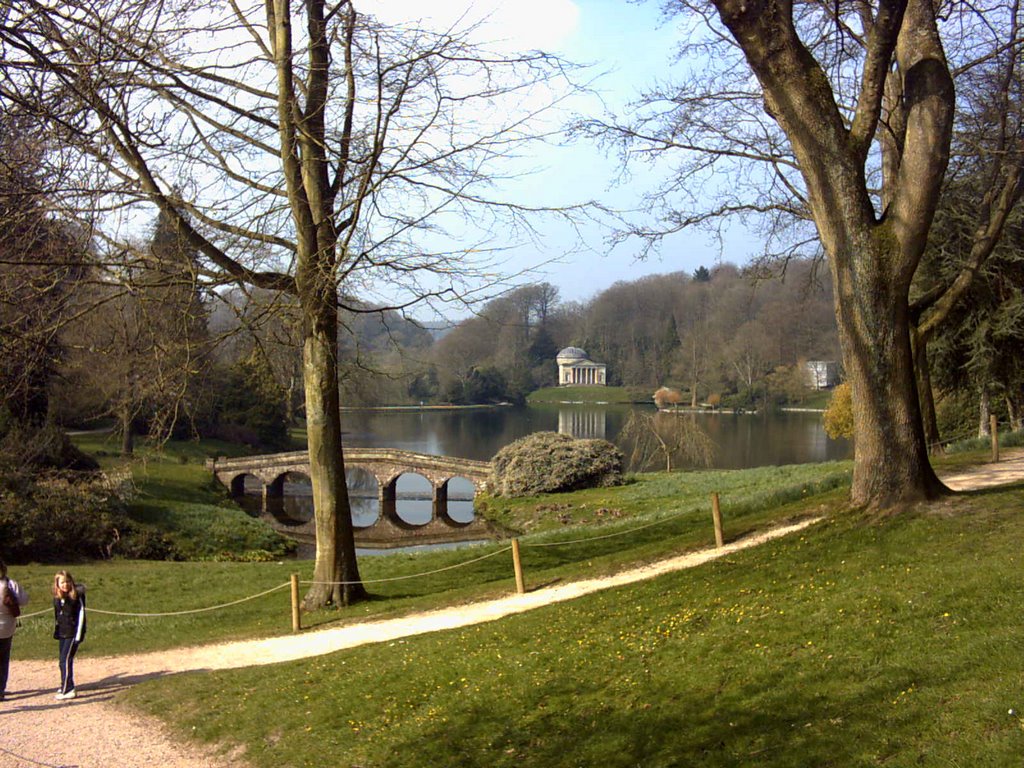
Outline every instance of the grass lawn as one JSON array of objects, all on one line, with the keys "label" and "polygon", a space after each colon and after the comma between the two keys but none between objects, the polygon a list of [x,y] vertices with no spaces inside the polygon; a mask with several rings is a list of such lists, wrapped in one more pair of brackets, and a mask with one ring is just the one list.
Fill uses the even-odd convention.
[{"label": "grass lawn", "polygon": [[[1015,489],[969,494],[922,512],[872,520],[847,511],[792,538],[747,550],[706,566],[466,629],[434,634],[253,670],[174,676],[133,687],[124,700],[163,718],[179,733],[203,741],[242,745],[257,766],[645,766],[1020,766],[1024,742],[1024,711],[1024,656],[1021,652],[1024,594],[1024,492]],[[840,510],[839,492],[791,503],[789,509],[809,511],[823,502]]]},{"label": "grass lawn", "polygon": [[[157,714],[188,738],[244,747],[256,765],[423,766],[910,765],[1018,765],[1024,749],[1024,710],[1024,657],[1020,655],[1024,502],[1022,487],[960,496],[926,513],[871,520],[843,511],[850,464],[838,463],[726,471],[638,475],[627,486],[516,500],[485,499],[486,513],[521,538],[528,587],[595,575],[711,544],[709,495],[720,493],[728,539],[791,518],[831,511],[837,515],[799,537],[739,553],[711,565],[480,626],[254,670],[168,677],[130,690],[125,704]],[[311,562],[103,562],[72,565],[73,572],[90,587],[90,635],[81,656],[156,650],[220,640],[286,634],[290,629],[286,583],[293,570],[310,579]],[[304,615],[304,627],[353,622],[506,594],[514,588],[510,558],[501,542],[468,549],[361,558],[360,568],[374,599],[348,609]],[[229,510],[200,467],[208,447],[200,444],[149,457],[134,473],[144,502],[166,512],[194,507]],[[14,645],[15,658],[52,658],[53,648],[47,593],[54,566],[12,567],[43,616],[26,619]],[[215,611],[157,618],[102,614],[173,612],[224,604],[273,588],[271,594]],[[938,462],[954,469],[988,458],[983,452],[947,456]],[[495,553],[470,565],[401,581],[381,581],[443,569]]]},{"label": "grass lawn", "polygon": [[126,504],[129,517],[143,528],[146,536],[165,539],[171,546],[155,548],[157,552],[171,549],[179,559],[264,559],[286,556],[295,546],[276,533],[267,525],[250,517],[228,498],[227,490],[214,480],[204,463],[209,456],[241,456],[246,452],[242,446],[215,440],[191,441],[172,441],[157,449],[140,440],[131,460],[119,455],[119,441],[110,433],[84,433],[72,438],[78,447],[94,456],[106,471],[130,468],[135,491]]},{"label": "grass lawn", "polygon": [[641,403],[648,404],[652,403],[652,393],[641,389],[634,388],[607,386],[569,386],[541,388],[530,393],[527,397],[527,401],[532,404],[572,402],[593,403]]},{"label": "grass lawn", "polygon": [[[630,485],[509,501],[489,499],[486,513],[511,530],[519,531],[527,582],[533,584],[606,573],[629,566],[713,544],[709,498],[712,491],[720,494],[727,538],[806,512],[808,497],[816,496],[813,507],[839,499],[848,481],[848,462],[746,470],[639,475]],[[150,650],[238,638],[282,634],[290,631],[289,597],[286,589],[222,610],[164,617],[108,616],[97,610],[125,613],[167,613],[220,605],[284,585],[294,571],[304,580],[312,579],[311,561],[240,562],[150,562],[116,561],[72,565],[72,574],[89,586],[90,640],[82,647],[82,656]],[[374,599],[342,611],[330,610],[303,615],[304,627],[346,623],[507,594],[515,585],[507,541],[461,549],[361,557],[360,571]],[[48,658],[52,653],[52,620],[48,613],[25,621],[14,649],[15,658]],[[34,596],[29,612],[44,609],[54,566],[19,566],[11,572]],[[492,553],[498,554],[458,568],[408,580],[376,581],[420,574],[462,564]],[[194,502],[184,491],[186,512]]]}]

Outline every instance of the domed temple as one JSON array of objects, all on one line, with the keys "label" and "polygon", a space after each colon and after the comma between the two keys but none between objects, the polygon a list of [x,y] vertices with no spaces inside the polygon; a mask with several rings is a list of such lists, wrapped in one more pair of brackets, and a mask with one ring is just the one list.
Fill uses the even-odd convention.
[{"label": "domed temple", "polygon": [[606,364],[591,361],[586,352],[580,348],[570,346],[560,351],[555,359],[558,365],[558,381],[560,386],[583,385],[606,386]]}]

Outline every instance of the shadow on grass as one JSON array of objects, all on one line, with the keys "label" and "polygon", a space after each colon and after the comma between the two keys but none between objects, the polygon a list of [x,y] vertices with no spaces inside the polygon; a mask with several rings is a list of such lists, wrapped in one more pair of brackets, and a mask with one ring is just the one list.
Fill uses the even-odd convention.
[{"label": "shadow on grass", "polygon": [[[537,690],[521,712],[482,706],[448,713],[447,723],[417,732],[414,738],[389,745],[388,754],[372,764],[389,768],[433,764],[457,765],[466,768],[531,765],[549,768],[596,766],[604,768],[765,765],[794,767],[871,764],[897,753],[905,765],[920,758],[912,745],[887,743],[884,720],[880,722],[878,704],[891,696],[891,681],[882,679],[853,681],[844,696],[825,699],[819,692],[835,687],[836,681],[824,672],[795,679],[779,670],[740,685],[721,680],[722,669],[712,673],[701,689],[643,691],[646,696],[589,686],[579,681],[554,680]],[[663,689],[667,681],[659,681],[656,688]],[[900,731],[909,725],[903,718]],[[920,720],[919,711],[909,717]]]}]

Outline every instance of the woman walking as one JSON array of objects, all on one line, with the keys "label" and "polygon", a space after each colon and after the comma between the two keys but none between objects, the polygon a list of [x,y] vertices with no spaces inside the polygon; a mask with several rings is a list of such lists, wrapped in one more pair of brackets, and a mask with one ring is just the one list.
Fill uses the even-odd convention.
[{"label": "woman walking", "polygon": [[55,621],[54,638],[59,641],[59,665],[61,676],[61,687],[55,697],[58,701],[76,698],[73,668],[75,655],[79,645],[85,638],[86,625],[85,594],[84,585],[76,585],[70,573],[61,570],[54,577],[53,594],[54,613]]},{"label": "woman walking", "polygon": [[0,701],[4,700],[8,678],[10,658],[13,639],[17,624],[17,617],[20,613],[20,608],[28,603],[28,595],[16,581],[8,578],[6,564],[0,559]]}]

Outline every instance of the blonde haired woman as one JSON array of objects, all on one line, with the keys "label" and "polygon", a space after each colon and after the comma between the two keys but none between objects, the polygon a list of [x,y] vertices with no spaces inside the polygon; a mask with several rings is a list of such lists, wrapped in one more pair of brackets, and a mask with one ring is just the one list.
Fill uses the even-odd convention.
[{"label": "blonde haired woman", "polygon": [[77,695],[75,688],[73,668],[75,655],[79,645],[85,638],[86,625],[85,596],[84,585],[76,585],[70,573],[60,570],[54,577],[53,592],[55,627],[53,637],[59,641],[59,665],[61,676],[61,686],[55,698],[59,700],[74,699]]},{"label": "blonde haired woman", "polygon": [[20,607],[28,603],[28,595],[16,581],[8,578],[6,564],[0,559],[0,701],[4,701],[8,677],[10,657],[13,638],[17,625],[17,615],[20,611]]}]

